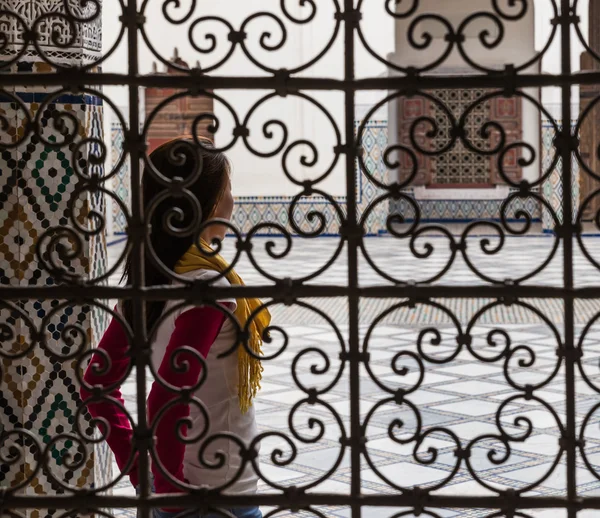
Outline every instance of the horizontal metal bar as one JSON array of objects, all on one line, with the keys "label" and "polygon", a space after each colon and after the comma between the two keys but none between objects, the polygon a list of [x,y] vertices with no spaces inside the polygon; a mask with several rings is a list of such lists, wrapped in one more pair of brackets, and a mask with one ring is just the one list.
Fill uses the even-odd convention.
[{"label": "horizontal metal bar", "polygon": [[[51,86],[74,85],[86,86],[115,85],[129,85],[143,87],[159,88],[206,89],[251,89],[266,90],[281,89],[282,85],[281,79],[271,76],[263,77],[242,77],[208,76],[193,74],[183,75],[157,74],[133,76],[125,74],[109,73],[84,73],[74,70],[70,70],[57,73],[29,74],[0,74],[0,87],[5,85],[28,86],[44,85]],[[287,88],[312,90],[345,90],[344,82],[332,79],[314,78],[290,78],[284,82]]]},{"label": "horizontal metal bar", "polygon": [[[353,497],[349,495],[321,493],[307,493],[298,492],[298,498],[282,494],[247,495],[191,494],[180,494],[172,496],[163,496],[145,500],[139,497],[92,495],[81,493],[70,496],[43,496],[37,497],[13,495],[5,495],[4,499],[0,499],[0,507],[12,509],[27,509],[34,505],[38,508],[70,509],[99,508],[136,508],[163,507],[193,508],[200,505],[223,506],[228,507],[262,505],[266,506],[303,507],[315,505],[348,506],[357,502],[362,506],[410,507],[423,506],[430,508],[477,508],[494,509],[505,508],[511,504],[519,509],[571,508],[565,498],[554,496],[530,496],[514,497],[511,502],[505,495],[493,496],[461,496],[427,495],[409,491],[405,493],[391,494],[376,494]],[[600,509],[600,497],[581,499],[576,505],[577,509]]]},{"label": "horizontal metal bar", "polygon": [[[214,300],[225,297],[240,298],[252,297],[275,298],[280,298],[286,295],[281,285],[235,286],[223,288],[202,286],[196,291],[188,287],[164,286],[159,286],[137,289],[128,287],[80,286],[49,286],[14,288],[10,287],[0,288],[0,299],[8,300],[44,298],[51,298],[79,300],[102,299],[116,299],[139,298],[147,300]],[[339,297],[346,296],[349,289],[343,286],[304,286],[294,286],[290,291],[296,297]]]},{"label": "horizontal metal bar", "polygon": [[457,76],[449,75],[427,75],[393,76],[360,79],[353,81],[338,80],[329,78],[286,77],[282,82],[282,77],[270,76],[238,77],[214,76],[194,74],[180,75],[168,74],[132,75],[112,73],[83,73],[75,69],[55,73],[25,74],[12,74],[0,73],[0,87],[15,86],[27,87],[40,85],[49,86],[88,86],[129,85],[143,87],[215,90],[213,89],[296,90],[336,90],[340,91],[353,90],[398,90],[403,89],[416,90],[443,88],[457,89],[468,88],[517,88],[563,86],[600,83],[600,71],[575,73],[571,75],[535,74],[512,75],[498,74]]},{"label": "horizontal metal bar", "polygon": [[[385,286],[376,286],[360,288],[361,297],[378,298],[391,298],[389,297],[418,299],[429,298],[513,298],[523,299],[540,298],[585,298],[579,295],[583,291],[577,289],[569,290],[562,287],[534,286],[492,285],[455,286],[451,285],[408,285],[395,287]],[[600,297],[600,288],[586,292],[586,298],[593,298]]]},{"label": "horizontal metal bar", "polygon": [[95,299],[125,299],[134,297],[149,300],[215,300],[228,297],[235,298],[259,297],[283,300],[292,295],[296,298],[325,298],[346,297],[352,294],[367,298],[405,298],[409,299],[450,298],[513,298],[524,299],[539,298],[600,299],[600,286],[592,287],[568,289],[561,287],[554,287],[530,285],[517,286],[507,285],[476,285],[472,286],[436,285],[379,285],[352,289],[345,286],[319,285],[299,285],[285,286],[281,284],[272,285],[219,287],[201,286],[197,292],[188,287],[162,286],[134,289],[129,287],[83,286],[50,286],[4,287],[0,288],[0,299],[6,300],[31,299],[46,299],[53,298],[78,301],[89,301]]},{"label": "horizontal metal bar", "polygon": [[478,88],[519,89],[531,87],[572,86],[580,84],[594,84],[600,82],[600,71],[590,73],[566,75],[542,74],[504,75],[506,74],[468,75],[459,76],[453,75],[433,75],[393,76],[361,79],[354,82],[350,87],[356,90],[398,90],[402,89],[415,90],[437,89],[441,88],[452,89]]}]

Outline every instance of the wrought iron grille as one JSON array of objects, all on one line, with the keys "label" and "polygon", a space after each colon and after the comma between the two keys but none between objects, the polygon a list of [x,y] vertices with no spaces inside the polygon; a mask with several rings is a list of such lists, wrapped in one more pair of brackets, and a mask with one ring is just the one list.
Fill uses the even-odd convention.
[{"label": "wrought iron grille", "polygon": [[[2,204],[0,319],[2,413],[0,516],[113,516],[117,509],[136,509],[146,518],[156,506],[183,508],[181,516],[198,516],[198,512],[253,504],[270,507],[267,517],[300,511],[310,516],[440,516],[449,511],[461,516],[531,517],[544,510],[571,517],[600,510],[600,498],[581,489],[600,476],[593,437],[600,403],[589,402],[578,415],[577,397],[581,390],[598,396],[597,357],[585,345],[600,315],[598,282],[578,287],[573,276],[576,257],[597,273],[600,263],[585,233],[584,217],[600,195],[594,138],[584,154],[579,136],[600,101],[599,53],[583,34],[580,0],[547,0],[551,23],[542,50],[528,58],[513,53],[510,64],[495,66],[469,52],[471,43],[491,57],[506,40],[507,29],[532,13],[533,0],[493,0],[479,2],[458,21],[430,11],[437,3],[414,0],[280,0],[235,25],[225,18],[204,16],[202,2],[117,0],[113,20],[121,26],[113,46],[102,54],[99,45],[101,0],[0,0],[0,133]],[[208,490],[181,484],[184,493],[156,497],[148,477],[141,477],[138,497],[109,492],[123,477],[103,479],[105,444],[77,396],[91,348],[109,317],[120,318],[106,300],[133,300],[133,322],[122,324],[131,342],[131,375],[135,377],[137,420],[130,415],[141,474],[150,472],[155,424],[146,419],[146,377],[157,378],[150,359],[144,300],[164,300],[213,305],[223,297],[261,297],[268,307],[296,308],[328,325],[337,349],[333,356],[318,345],[298,349],[289,359],[289,377],[296,389],[283,432],[267,421],[252,445],[238,443],[244,466],[249,464],[269,491],[250,495],[228,494],[224,487]],[[133,187],[130,207],[113,192],[109,182],[129,163],[132,186],[137,186],[148,163],[147,133],[155,115],[172,99],[200,95],[220,104],[234,121],[232,133],[224,136],[215,114],[198,113],[190,134],[207,129],[225,152],[238,144],[257,157],[281,159],[281,172],[297,189],[285,208],[287,224],[263,220],[242,230],[235,221],[227,223],[234,267],[247,260],[263,281],[245,286],[222,287],[186,281],[182,285],[144,286],[142,267],[145,255],[155,259],[140,191]],[[511,394],[496,400],[493,429],[466,440],[450,427],[428,423],[423,413],[431,403],[421,398],[423,382],[438,365],[450,367],[461,354],[478,364],[497,366]],[[453,156],[455,147],[493,163],[496,184],[508,189],[493,218],[468,222],[458,233],[429,219],[412,188],[428,186],[432,159]],[[555,425],[555,451],[540,477],[513,488],[490,482],[480,471],[478,451],[497,469],[511,464],[517,446],[534,437],[537,420],[517,413],[508,428],[502,414],[519,400],[536,405]],[[309,137],[292,141],[284,121],[269,120],[258,130],[273,146],[265,152],[252,144],[251,118],[265,103],[279,99],[298,99],[317,110],[331,126],[335,144],[323,154]],[[542,160],[539,143],[513,138],[502,121],[481,119],[495,100],[510,100],[535,108],[553,134],[538,176],[530,180],[513,173]],[[513,373],[537,365],[537,346],[511,339],[511,326],[499,325],[478,336],[477,327],[486,314],[521,311],[548,330],[551,368],[537,381],[520,381]],[[223,40],[208,30],[200,41],[191,29],[188,40],[203,63],[191,68],[170,61],[155,46],[147,11],[157,5],[165,24],[197,28],[210,21],[225,31]],[[308,27],[328,8],[332,15],[324,48],[289,69],[264,61],[253,49],[269,53],[293,44],[288,27]],[[382,4],[389,17],[408,26],[403,45],[414,53],[419,64],[406,64],[376,51],[362,20],[374,4]],[[338,445],[332,462],[309,482],[297,484],[261,470],[256,446],[262,441],[273,468],[291,467],[299,454],[325,438]],[[391,128],[380,161],[368,162],[365,140],[370,121],[382,107],[432,105],[435,110],[415,114],[400,138]],[[422,310],[439,315],[445,324],[422,323],[405,349],[376,350],[377,326],[396,313]],[[399,484],[370,449],[369,426],[379,422],[393,447],[411,447],[406,469],[416,481]],[[272,267],[313,238],[334,234],[332,248],[321,266],[278,276]],[[106,221],[105,202],[109,197],[126,216],[126,245],[117,263],[105,268]],[[102,138],[95,110],[100,106],[113,110],[125,131],[121,156],[111,164],[107,138]],[[378,217],[389,239],[408,246],[398,265],[387,248],[374,250],[367,234]],[[141,87],[177,89],[143,121],[140,114]],[[314,77],[310,73],[339,44],[343,78]],[[526,236],[533,231],[540,218],[549,232],[540,250],[508,245],[509,236]],[[529,90],[555,87],[561,90],[562,118],[558,121]],[[387,76],[357,77],[357,55],[365,52],[391,70]],[[268,91],[242,115],[227,101],[228,91]],[[132,253],[134,268],[131,286],[108,285],[105,281],[121,267],[126,253]],[[140,74],[140,46],[177,74]],[[270,332],[281,341],[262,358],[265,365],[285,352],[292,335],[275,321]],[[376,90],[383,92],[382,99],[357,123],[356,94]],[[488,268],[506,249],[524,259],[503,277]],[[242,56],[259,71],[245,76],[220,74],[233,55]],[[333,91],[344,95],[343,117],[338,121],[315,93]],[[123,45],[127,50],[127,73],[105,72],[101,66]],[[129,113],[125,115],[101,88],[118,85],[128,88]],[[459,109],[449,109],[435,92],[476,91]],[[557,44],[560,48],[560,73],[532,72]],[[581,73],[571,59],[574,41],[583,44],[595,66]],[[345,175],[345,194],[333,195],[323,186],[340,163]],[[433,483],[418,483],[418,470],[445,463],[447,470]],[[336,492],[326,484],[345,461],[347,490]],[[531,493],[561,470],[567,474],[552,493]],[[537,282],[554,260],[562,267],[557,284]],[[460,261],[479,282],[468,284],[448,273]],[[326,399],[333,389],[344,392],[349,408],[346,414]],[[327,383],[303,382],[301,366],[311,354],[310,377],[331,376]],[[307,180],[294,172],[291,158],[300,148],[300,166],[319,173]],[[362,473],[366,465],[387,491],[369,491]],[[577,85],[590,95],[580,114],[571,107]],[[189,196],[185,183],[163,181],[173,198]],[[457,75],[443,67],[457,55],[471,72]],[[578,204],[576,172],[593,184]],[[369,408],[361,407],[361,395],[376,388],[380,393]],[[444,492],[462,475],[474,483],[463,490]],[[375,301],[379,310],[361,327],[365,304]],[[478,300],[475,312],[465,318],[459,300]],[[336,261],[345,262],[345,277],[328,279]],[[563,398],[546,400],[548,387],[565,389]],[[247,347],[247,336],[229,313],[236,327],[239,347]],[[317,408],[301,432],[294,420]],[[375,352],[383,356],[392,377],[383,377]],[[375,282],[362,283],[361,264],[373,272]],[[437,269],[423,266],[438,252],[444,256]],[[357,187],[361,182],[377,194],[363,200]],[[558,324],[539,307],[558,307]],[[557,205],[543,190],[555,180]],[[65,395],[57,398],[51,387],[63,382]],[[94,389],[94,399],[107,400],[107,390]],[[593,210],[592,225],[600,229],[600,212]],[[339,308],[334,319],[320,303]],[[388,404],[391,409],[382,419],[375,415]],[[181,401],[190,401],[190,391],[181,392]],[[284,239],[260,238],[266,232]],[[65,174],[63,185],[51,182]]]}]

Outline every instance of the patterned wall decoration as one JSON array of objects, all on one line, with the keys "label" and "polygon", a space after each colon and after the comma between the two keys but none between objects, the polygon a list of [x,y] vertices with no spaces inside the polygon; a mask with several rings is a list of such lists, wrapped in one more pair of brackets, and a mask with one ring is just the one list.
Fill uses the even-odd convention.
[{"label": "patterned wall decoration", "polygon": [[[95,20],[84,23],[78,22],[74,42],[72,39],[71,28],[59,18],[47,18],[46,23],[38,24],[37,29],[38,35],[36,39],[41,50],[51,62],[63,65],[86,65],[97,60],[102,50],[102,33],[101,16]],[[32,22],[43,15],[60,12],[64,12],[64,0],[0,0],[0,10],[6,10],[17,14],[31,26]],[[7,41],[3,43],[0,59],[8,61],[16,56],[23,47],[25,28],[20,25],[15,16],[0,16],[0,34],[7,36]],[[80,19],[90,19],[95,12],[94,3],[77,0],[68,0],[71,12]],[[26,51],[19,59],[20,63],[29,62],[40,68],[47,68],[46,64],[40,62],[35,48],[30,44]],[[64,37],[62,41],[72,41],[72,45],[59,47],[53,41],[51,32],[58,29]]]},{"label": "patterned wall decoration", "polygon": [[[440,100],[445,108],[452,112],[457,121],[470,106],[474,106],[465,122],[465,130],[471,144],[476,148],[484,151],[494,147],[499,143],[500,133],[492,131],[489,139],[480,137],[480,132],[486,122],[491,120],[500,124],[503,128],[507,144],[522,140],[522,99],[518,97],[496,97],[474,104],[489,91],[483,89],[435,90],[430,92],[433,97]],[[415,150],[418,163],[418,174],[412,183],[417,186],[427,185],[438,186],[446,186],[450,184],[470,187],[481,185],[505,184],[498,172],[497,155],[487,157],[478,155],[471,151],[459,140],[451,149],[439,156],[428,156]],[[433,151],[443,149],[451,140],[451,124],[448,116],[438,103],[423,96],[401,97],[398,103],[398,142],[412,149],[411,134],[421,149]],[[507,176],[514,181],[518,181],[522,175],[522,169],[518,162],[521,152],[520,148],[514,148],[507,152],[504,161],[504,170]],[[411,173],[413,165],[410,156],[406,153],[400,153],[400,178],[405,178]],[[423,118],[431,118],[437,122],[439,131],[432,139],[426,135],[432,129],[430,124],[423,122]]]},{"label": "patterned wall decoration", "polygon": [[[435,162],[433,183],[437,185],[451,186],[456,184],[467,185],[486,185],[491,183],[489,158],[484,155],[474,153],[460,141],[455,144],[453,148],[440,156],[435,157]],[[475,107],[465,122],[465,130],[470,137],[470,141],[477,149],[486,151],[490,149],[490,139],[485,139],[480,135],[479,130],[485,122],[490,119],[490,102],[475,103],[485,94],[485,90],[480,89],[451,90],[434,90],[434,94],[454,115],[458,119],[470,105],[474,103]],[[433,141],[435,149],[442,149],[451,139],[452,124],[438,103],[432,105],[433,116],[439,125],[440,131]]]},{"label": "patterned wall decoration", "polygon": [[[289,206],[293,197],[285,196],[236,196],[234,213],[231,219],[242,233],[246,233],[259,222],[268,222],[277,223],[289,229]],[[374,177],[384,180],[388,172],[382,159],[382,154],[387,145],[387,121],[372,121],[366,126],[362,143],[365,152],[364,159],[365,165]],[[321,212],[327,220],[324,235],[338,235],[340,222],[336,212],[328,201],[321,197],[317,196],[300,200],[293,214],[295,221],[302,230],[309,231],[314,228],[308,215],[313,211]],[[357,195],[360,214],[364,211],[379,193],[379,189],[361,172],[357,179]],[[381,203],[369,216],[365,226],[369,234],[376,235],[384,230],[388,207]],[[124,167],[120,174],[115,179],[114,189],[119,197],[129,206],[130,185],[129,180],[129,170]],[[114,124],[112,134],[113,166],[120,156],[122,133],[119,124]],[[124,219],[113,203],[113,223],[116,237],[125,232]],[[334,198],[344,213],[346,201],[344,195]],[[360,122],[354,124],[357,129]]]},{"label": "patterned wall decoration", "polygon": [[[128,158],[119,170],[112,178],[112,182],[111,189],[118,198],[124,203],[126,207],[130,207],[131,203],[130,199],[131,193],[130,170],[130,163]],[[111,157],[113,165],[117,164],[121,157],[123,152],[124,134],[123,128],[120,122],[113,122],[111,125]],[[124,235],[127,231],[127,221],[125,215],[117,203],[112,203],[112,211],[113,231],[114,235]]]},{"label": "patterned wall decoration", "polygon": [[[492,199],[490,200],[417,200],[421,213],[421,221],[428,222],[462,223],[477,220],[499,220],[503,199]],[[507,216],[509,220],[516,219],[515,215],[517,211],[523,210],[531,216],[534,221],[540,221],[541,213],[539,203],[533,198],[515,199],[508,208]],[[390,201],[390,214],[401,214],[410,222],[413,218],[415,213],[407,201]],[[405,193],[414,199],[413,190],[409,189]]]},{"label": "patterned wall decoration", "polygon": [[[562,208],[563,187],[562,182],[562,160],[560,159],[551,175],[544,183],[542,187],[543,196],[555,212],[560,223],[562,223],[564,215]],[[545,121],[542,124],[542,170],[547,171],[554,155],[554,139],[556,135],[554,128],[549,122]],[[579,174],[579,164],[577,160],[573,159],[572,189],[573,203],[573,218],[577,218],[577,213],[579,206],[580,191]],[[544,232],[552,232],[554,227],[553,219],[549,211],[543,209],[542,221]],[[570,124],[574,132],[578,120],[573,120]],[[562,121],[556,121],[559,128],[562,128]]]},{"label": "patterned wall decoration", "polygon": [[[0,170],[11,172],[0,176],[3,224],[0,235],[3,284],[54,285],[57,281],[38,261],[34,251],[38,240],[45,231],[59,225],[68,225],[72,217],[92,229],[94,224],[86,217],[90,210],[104,212],[104,198],[94,196],[78,197],[73,216],[67,204],[79,184],[71,165],[70,157],[77,141],[66,148],[57,149],[45,145],[35,136],[31,136],[15,149],[1,152]],[[47,300],[28,300],[18,307],[38,326],[46,316],[50,320],[43,331],[48,337],[48,349],[37,345],[21,360],[3,361],[2,397],[0,401],[0,420],[6,430],[19,425],[31,432],[43,444],[62,430],[66,433],[75,433],[75,413],[80,403],[75,375],[75,361],[61,361],[51,354],[53,350],[65,354],[70,347],[63,333],[64,327],[75,323],[86,330],[89,338],[94,340],[101,334],[105,325],[105,314],[92,310],[87,306],[67,306],[55,311],[61,301]],[[98,98],[78,95],[60,97],[48,106],[48,115],[42,116],[42,123],[46,125],[54,110],[68,111],[77,117],[80,124],[80,137],[89,136],[102,137],[102,104]],[[82,487],[93,485],[96,475],[110,478],[110,470],[95,473],[94,458],[103,459],[106,466],[107,451],[105,447],[98,448],[93,455],[90,449],[86,464],[76,471],[66,467],[63,458],[65,453],[77,454],[77,446],[64,444],[56,449],[51,473],[60,480]],[[83,240],[87,250],[83,255],[70,261],[70,274],[97,276],[106,271],[106,237],[102,231]],[[33,445],[22,462],[0,470],[0,485],[17,483],[36,463]],[[24,320],[14,315],[6,316],[7,309],[3,308],[3,313],[14,325],[18,336],[13,346],[18,351],[31,344],[31,336]],[[24,115],[5,99],[0,99],[0,112],[11,117],[16,135],[23,134]],[[46,475],[40,474],[25,490],[41,494],[60,491]],[[29,107],[34,116],[46,94],[40,93],[15,92]],[[30,517],[41,516],[38,511],[31,511]]]},{"label": "patterned wall decoration", "polygon": [[[475,220],[498,220],[502,200],[478,200],[418,200],[423,221],[450,222],[463,222]],[[292,197],[280,196],[261,197],[257,196],[237,196],[233,221],[242,233],[248,232],[250,228],[260,222],[272,222],[287,226],[289,218],[288,210]],[[381,156],[388,144],[388,134],[387,121],[369,121],[363,139],[363,145],[365,152],[365,164],[374,175],[384,180],[388,173]],[[301,200],[293,216],[300,227],[305,230],[311,230],[311,224],[307,216],[312,210],[323,213],[327,222],[325,235],[337,235],[339,231],[339,223],[336,213],[328,202],[323,198],[315,197],[308,200]],[[382,204],[370,214],[366,226],[368,235],[378,235],[386,232],[386,221],[388,214],[400,213],[407,214],[407,203],[390,201],[389,208]],[[538,202],[532,198],[515,200],[511,205],[508,217],[513,218],[517,210],[523,209],[536,221],[542,220],[545,231],[551,228],[549,214],[544,214]],[[376,198],[379,193],[377,188],[360,172],[357,176],[357,193],[361,213]],[[560,212],[560,198],[562,191],[560,184],[560,163],[558,169],[543,186],[541,191],[555,209]],[[542,147],[541,151],[543,168],[546,170],[552,158],[554,132],[551,124],[545,121],[542,125]],[[128,203],[129,197],[128,171],[124,170],[114,189],[120,198]],[[119,140],[122,136],[122,130],[113,127],[113,161],[118,159]],[[113,211],[115,234],[124,233],[123,219]],[[578,168],[574,162],[575,169],[573,190],[577,201],[579,197]],[[335,197],[336,202],[345,210],[345,197]],[[410,188],[406,193],[411,197],[414,193]]]},{"label": "patterned wall decoration", "polygon": [[[478,219],[485,220],[497,220],[499,217],[502,200],[419,200],[422,221],[439,221],[444,222],[459,221],[464,222]],[[509,217],[514,217],[516,210],[523,209],[536,221],[542,220],[544,231],[551,232],[553,227],[552,219],[548,211],[542,209],[537,201],[532,198],[528,198],[524,200],[515,200],[510,207]],[[540,191],[557,213],[562,222],[561,202],[562,192],[561,177],[562,169],[560,161],[550,178],[542,186]],[[547,121],[542,121],[541,150],[542,171],[548,169],[554,155],[553,141],[555,136],[555,132],[552,125]],[[579,170],[578,165],[575,160],[573,164],[574,169],[573,180],[574,210],[576,212],[579,202]],[[391,202],[390,207],[390,213],[406,214],[408,210],[408,204]],[[412,190],[408,190],[408,194],[412,195]],[[572,121],[573,128],[577,121]]]},{"label": "patterned wall decoration", "polygon": [[[40,248],[45,261],[50,253],[48,232],[59,225],[72,226],[73,219],[92,233],[82,237],[83,253],[58,262],[68,267],[69,275],[97,277],[107,269],[106,235],[90,212],[105,213],[104,196],[82,191],[70,209],[69,203],[81,181],[73,171],[73,154],[80,140],[90,137],[102,139],[103,108],[101,99],[95,96],[78,94],[61,96],[48,103],[52,90],[38,87],[4,90],[22,101],[33,118],[40,111],[42,135],[51,144],[46,144],[36,135],[28,135],[17,148],[0,151],[0,283],[7,285],[51,285],[61,281],[39,262],[35,249],[43,238]],[[106,323],[106,315],[84,305],[63,305],[57,300],[27,300],[10,309],[0,303],[1,320],[12,326],[14,334],[11,344],[3,344],[13,352],[27,353],[21,359],[3,360],[0,393],[0,430],[24,429],[43,446],[49,444],[51,437],[64,433],[77,435],[75,424],[76,409],[81,405],[75,371],[78,367],[74,361],[59,358],[81,343],[81,337],[69,333],[70,326],[79,325],[91,343],[100,336]],[[106,483],[112,476],[106,445],[88,446],[85,454],[76,443],[64,439],[51,445],[50,473],[40,471],[23,490],[29,494],[55,494],[63,491],[52,479],[80,488]],[[53,62],[72,65],[88,64],[99,57],[101,49],[101,25],[99,20],[79,28],[76,44],[66,49],[51,46],[50,32],[59,26],[50,22],[38,28],[42,35],[41,49]],[[16,463],[0,465],[0,487],[14,485],[32,474],[32,469],[39,463],[37,447],[23,436],[14,435],[0,443],[1,454],[6,455],[13,444],[21,444],[25,453]],[[44,13],[55,13],[65,8],[62,0],[0,0],[0,9],[16,10],[28,24]],[[7,144],[21,138],[25,131],[25,114],[11,98],[0,95],[0,112],[11,124],[1,132],[0,142]],[[7,45],[2,48],[0,60],[9,60],[21,47],[23,28],[0,16],[0,33],[7,36]],[[60,112],[68,112],[76,118],[78,125],[75,141],[67,146],[55,147],[62,139],[53,122],[53,117]],[[30,47],[24,57],[7,72],[48,70]],[[88,165],[90,156],[99,150],[92,145],[83,146],[77,160],[80,168],[88,173],[103,174],[103,166]],[[88,17],[94,3],[69,0],[72,10]],[[41,509],[22,511],[27,518],[52,517],[58,512]],[[45,347],[33,337],[30,325],[36,326],[45,338]],[[76,468],[66,462],[66,453],[76,460],[84,453],[84,462]],[[68,249],[75,244],[72,238],[62,235],[61,244]],[[91,434],[94,429],[83,418],[82,429]]]}]

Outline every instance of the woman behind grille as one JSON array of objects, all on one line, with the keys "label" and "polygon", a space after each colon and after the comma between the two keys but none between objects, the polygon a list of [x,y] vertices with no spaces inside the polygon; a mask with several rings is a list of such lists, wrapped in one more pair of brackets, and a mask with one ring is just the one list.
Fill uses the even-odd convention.
[{"label": "woman behind grille", "polygon": [[[225,438],[211,439],[215,434],[229,433],[238,436],[247,446],[258,433],[252,401],[259,387],[262,369],[260,362],[239,345],[237,351],[218,359],[220,354],[230,351],[238,339],[236,327],[226,313],[234,314],[242,329],[248,324],[248,347],[259,355],[263,335],[271,319],[265,308],[249,322],[250,314],[260,306],[260,300],[227,298],[215,305],[181,307],[181,301],[145,301],[147,332],[151,339],[151,361],[157,376],[178,391],[168,389],[158,381],[154,381],[147,400],[148,421],[155,431],[155,455],[171,477],[165,476],[156,460],[152,461],[153,489],[157,494],[184,492],[184,487],[170,481],[170,477],[194,487],[225,488],[229,494],[255,494],[258,478],[250,463],[243,467],[239,444]],[[199,202],[202,223],[215,219],[230,220],[233,208],[229,160],[206,140],[199,147],[192,139],[180,138],[162,145],[150,154],[150,162],[156,171],[145,170],[142,182],[146,218],[150,220],[150,250],[146,251],[144,263],[144,286],[174,284],[152,257],[152,250],[164,268],[195,281],[210,281],[213,286],[243,285],[242,280],[219,255],[213,253],[208,243],[225,237],[226,227],[215,223],[204,225],[197,247],[194,234],[181,229],[197,228],[198,214],[193,201],[185,197],[174,197],[165,184],[176,179],[196,178],[188,188]],[[98,386],[109,391],[108,396],[123,405],[120,386],[129,373],[132,361],[130,345],[120,321],[114,317],[102,339],[85,374],[81,395],[93,417],[103,419],[109,425],[107,441],[121,470],[127,469],[132,484],[137,488],[140,477],[130,421],[120,408],[107,398],[91,398],[91,387]],[[133,305],[131,300],[123,300],[115,309],[133,328]],[[238,518],[260,518],[262,514],[257,506],[227,510]],[[204,404],[175,402],[183,388],[194,389],[194,396]],[[135,266],[130,252],[126,262],[124,278],[131,285]],[[154,518],[165,518],[178,515],[177,509],[154,510]],[[203,434],[207,426],[209,430],[202,440],[185,444],[177,433],[193,438]],[[202,462],[217,464],[221,455],[225,455],[223,464],[213,469]],[[204,365],[206,380],[197,388]],[[181,515],[197,518],[198,514],[187,512]],[[190,426],[177,426],[185,418]]]}]

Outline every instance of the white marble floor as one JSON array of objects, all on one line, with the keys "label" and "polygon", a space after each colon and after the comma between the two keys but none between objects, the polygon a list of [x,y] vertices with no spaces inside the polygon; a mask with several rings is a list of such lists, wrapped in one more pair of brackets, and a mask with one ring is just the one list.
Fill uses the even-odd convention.
[{"label": "white marble floor", "polygon": [[[495,494],[487,488],[519,490],[534,485],[527,495],[564,495],[566,490],[565,455],[558,442],[565,423],[565,366],[555,351],[563,338],[561,306],[542,305],[541,310],[550,312],[546,323],[529,312],[499,313],[477,322],[467,331],[468,320],[478,305],[471,298],[450,309],[457,314],[460,329],[439,316],[424,313],[415,319],[392,314],[369,330],[381,307],[376,300],[364,302],[359,337],[369,355],[368,367],[360,373],[360,417],[367,441],[360,468],[361,486],[364,493],[393,493],[406,486],[433,487],[445,482],[436,494]],[[260,431],[284,433],[299,451],[287,464],[275,465],[272,453],[278,448],[289,454],[289,445],[277,435],[264,439],[260,456],[263,477],[260,491],[273,491],[268,482],[300,487],[322,481],[310,491],[349,492],[351,476],[349,451],[340,444],[340,436],[350,434],[349,369],[339,358],[348,338],[347,311],[341,300],[322,302],[325,312],[331,312],[342,341],[327,320],[288,308],[277,314],[278,322],[290,338],[285,352],[265,363],[264,384],[256,403]],[[600,494],[600,426],[600,411],[595,411],[600,385],[600,326],[594,325],[583,338],[582,329],[589,316],[582,313],[576,327],[576,338],[582,340],[582,372],[588,377],[589,383],[577,372],[577,433],[586,418],[584,451],[594,472],[590,472],[580,454],[577,460],[577,481],[580,494]],[[544,236],[509,239],[505,245],[508,259],[499,260],[480,253],[476,263],[501,279],[515,277],[535,267],[533,263],[549,251],[554,238]],[[284,266],[264,254],[266,239],[253,241],[266,272],[280,276],[304,274],[317,259],[326,261],[338,243],[334,238],[293,242],[294,253]],[[410,254],[391,251],[397,240],[374,238],[365,242],[385,272],[414,278],[431,276],[445,266],[442,254],[432,264],[420,263]],[[561,247],[555,260],[531,282],[536,284],[559,285],[562,277]],[[577,251],[575,261],[578,283],[588,286],[597,284],[598,271]],[[293,416],[295,436],[290,431],[288,422],[293,405],[308,396],[300,387],[323,389],[334,383],[320,398],[324,404],[303,404]],[[484,283],[458,262],[440,281],[449,284]],[[314,282],[343,284],[347,277],[344,250],[340,259]],[[491,511],[435,509],[440,517],[485,517]],[[379,284],[384,281],[363,259],[359,275],[362,284]],[[248,283],[266,282],[245,260],[237,267]],[[135,384],[129,379],[123,389],[128,408],[135,414]],[[402,509],[368,509],[362,514],[368,518],[391,517]],[[324,356],[309,352],[297,363],[297,384],[291,374],[292,361],[305,350],[321,350],[329,362],[327,370]],[[327,517],[350,517],[349,508],[319,508]],[[585,246],[600,257],[600,238],[588,238]],[[564,516],[557,510],[529,512],[531,516],[546,518]],[[119,256],[121,244],[110,248],[112,261]],[[128,494],[133,490],[122,482],[115,491]],[[435,238],[436,249],[448,248],[442,238]],[[468,462],[456,452],[470,447]],[[122,510],[117,517],[135,516],[132,510]],[[393,399],[401,388],[407,394],[401,399]],[[277,339],[268,347],[281,347]],[[283,240],[275,240],[276,246],[283,247]]]},{"label": "white marble floor", "polygon": [[[464,253],[451,251],[460,243],[460,236],[449,238],[433,231],[423,235],[414,241],[386,236],[365,238],[363,248],[358,255],[358,278],[361,286],[388,284],[396,282],[429,282],[447,285],[476,285],[509,280],[517,281],[526,278],[525,285],[561,286],[563,282],[563,245],[550,234],[539,234],[521,237],[506,237],[502,244],[496,235],[488,234],[475,235],[466,239]],[[313,239],[293,238],[289,243],[281,237],[264,238],[256,237],[252,239],[252,255],[259,269],[254,267],[246,253],[240,253],[235,266],[248,285],[272,283],[269,277],[301,279],[310,277],[308,283],[339,285],[347,284],[347,251],[339,238],[327,237]],[[582,237],[582,243],[575,242],[573,253],[575,286],[592,286],[598,282],[598,269],[590,259],[600,264],[600,236]],[[230,261],[238,257],[233,237],[223,241],[223,255]],[[111,264],[115,264],[123,251],[125,242],[117,239],[115,245],[109,247]],[[113,275],[110,283],[118,283],[120,275]],[[280,258],[269,256],[269,249],[272,255],[283,254]]]}]

